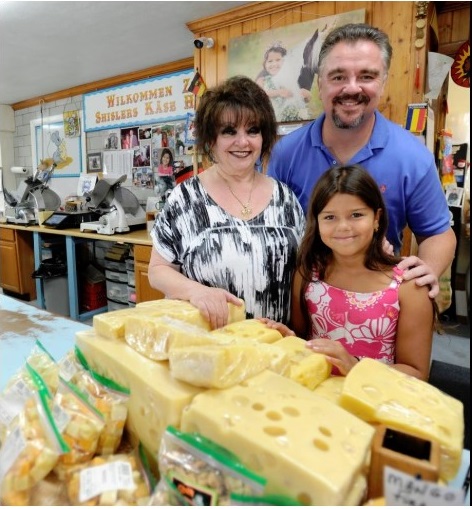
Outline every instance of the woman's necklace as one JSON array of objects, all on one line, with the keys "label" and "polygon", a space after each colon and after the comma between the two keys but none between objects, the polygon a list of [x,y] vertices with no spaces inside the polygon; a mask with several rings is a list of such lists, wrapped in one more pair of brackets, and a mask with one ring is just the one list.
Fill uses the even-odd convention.
[{"label": "woman's necklace", "polygon": [[256,172],[253,173],[253,177],[249,194],[248,199],[245,205],[234,192],[226,178],[223,177],[220,172],[217,172],[223,180],[227,186],[229,190],[233,196],[238,202],[242,207],[241,211],[241,215],[245,218],[251,215],[252,213],[251,200],[252,194],[254,187],[255,182]]}]

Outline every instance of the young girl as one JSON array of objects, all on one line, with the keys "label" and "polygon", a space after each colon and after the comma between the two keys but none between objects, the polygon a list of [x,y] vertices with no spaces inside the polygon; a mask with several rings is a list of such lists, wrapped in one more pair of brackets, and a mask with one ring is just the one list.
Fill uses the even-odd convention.
[{"label": "young girl", "polygon": [[173,189],[175,185],[174,171],[173,164],[173,154],[169,148],[164,148],[161,153],[160,162],[157,169],[157,177],[162,180],[165,184],[167,190]]},{"label": "young girl", "polygon": [[275,42],[266,51],[264,55],[263,69],[256,78],[256,82],[267,94],[271,100],[276,116],[279,121],[288,121],[301,120],[299,113],[300,108],[304,107],[304,101],[310,100],[310,92],[304,89],[300,89],[297,84],[296,91],[284,85],[278,75],[283,66],[287,52],[280,42]]},{"label": "young girl", "polygon": [[434,305],[428,296],[428,289],[415,284],[414,280],[402,282],[402,272],[396,265],[401,259],[386,253],[382,246],[387,227],[386,209],[378,186],[368,172],[358,165],[331,167],[320,179],[313,191],[308,208],[306,230],[300,246],[296,272],[294,276],[292,294],[292,331],[280,324],[270,324],[286,335],[296,335],[308,339],[307,346],[316,352],[324,354],[333,365],[333,373],[345,375],[363,357],[370,357],[392,365],[398,370],[424,380],[428,379],[434,321]]}]

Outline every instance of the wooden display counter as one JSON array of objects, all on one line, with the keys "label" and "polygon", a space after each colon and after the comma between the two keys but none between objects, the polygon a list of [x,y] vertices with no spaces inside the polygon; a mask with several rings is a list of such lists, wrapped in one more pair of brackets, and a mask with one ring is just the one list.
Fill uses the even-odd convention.
[{"label": "wooden display counter", "polygon": [[[108,241],[112,243],[125,243],[134,245],[135,256],[136,290],[136,301],[140,302],[162,298],[163,294],[151,288],[148,282],[147,270],[152,247],[152,241],[146,229],[134,230],[128,233],[108,235],[98,234],[94,232],[82,232],[78,229],[58,229],[35,225],[29,226],[1,223],[0,228],[0,261],[1,273],[0,286],[6,290],[21,294],[29,294],[30,300],[35,298],[34,289],[39,307],[45,308],[43,283],[41,279],[36,279],[36,285],[31,277],[32,273],[39,267],[42,260],[41,253],[41,236],[46,234],[65,237],[66,254],[68,270],[68,286],[70,317],[75,320],[86,320],[98,312],[103,312],[106,308],[80,313],[78,291],[78,277],[77,270],[70,270],[76,267],[76,245],[82,242],[92,240]],[[22,239],[21,244],[12,240],[17,238]],[[23,245],[30,245],[29,252]],[[30,286],[30,290],[25,289],[27,282]]]}]

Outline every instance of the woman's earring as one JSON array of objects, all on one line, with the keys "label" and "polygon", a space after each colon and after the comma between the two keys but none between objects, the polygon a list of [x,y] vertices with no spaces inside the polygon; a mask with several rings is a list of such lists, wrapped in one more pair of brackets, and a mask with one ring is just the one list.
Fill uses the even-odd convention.
[{"label": "woman's earring", "polygon": [[379,229],[379,225],[376,225],[374,228],[374,232],[377,233]]},{"label": "woman's earring", "polygon": [[263,167],[262,157],[261,156],[256,160],[255,165],[255,167],[256,171],[261,172]]}]

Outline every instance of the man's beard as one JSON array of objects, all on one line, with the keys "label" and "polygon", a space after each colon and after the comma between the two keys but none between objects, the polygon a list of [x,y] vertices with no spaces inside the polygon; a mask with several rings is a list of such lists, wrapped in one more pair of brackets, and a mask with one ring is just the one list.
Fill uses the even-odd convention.
[{"label": "man's beard", "polygon": [[[363,123],[365,119],[365,114],[362,114],[351,121],[347,122],[343,121],[333,107],[332,114],[332,119],[335,126],[341,129],[352,129],[357,127]],[[333,105],[340,104],[342,105],[342,102],[346,100],[351,100],[360,103],[368,104],[370,101],[369,97],[363,94],[350,95],[344,94],[346,95],[337,96],[333,101]]]}]

